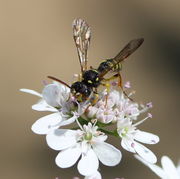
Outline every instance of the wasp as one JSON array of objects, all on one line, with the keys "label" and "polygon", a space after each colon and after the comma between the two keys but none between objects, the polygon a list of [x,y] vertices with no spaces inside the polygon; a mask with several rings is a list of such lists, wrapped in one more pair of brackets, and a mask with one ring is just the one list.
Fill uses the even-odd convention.
[{"label": "wasp", "polygon": [[[84,101],[88,99],[92,93],[98,95],[97,90],[97,89],[100,85],[109,86],[107,82],[118,77],[119,79],[119,85],[122,89],[122,81],[120,72],[122,68],[122,62],[130,55],[134,52],[140,47],[144,40],[143,38],[140,38],[132,40],[113,58],[107,59],[100,63],[97,69],[92,68],[92,66],[89,70],[87,66],[88,58],[88,51],[90,43],[91,35],[91,31],[89,26],[84,20],[80,19],[75,19],[73,22],[73,35],[74,41],[76,46],[80,64],[81,70],[78,81],[75,82],[70,86],[64,82],[54,77],[50,76],[47,77],[49,78],[58,81],[63,84],[70,88],[71,90],[72,95],[80,102]],[[116,72],[116,74],[111,77],[107,79],[104,78],[106,74],[111,71]]]}]

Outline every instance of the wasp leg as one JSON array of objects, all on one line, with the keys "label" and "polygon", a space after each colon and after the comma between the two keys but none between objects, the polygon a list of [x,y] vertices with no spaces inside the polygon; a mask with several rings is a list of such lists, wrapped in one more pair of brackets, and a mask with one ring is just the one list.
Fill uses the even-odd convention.
[{"label": "wasp leg", "polygon": [[[124,95],[129,99],[132,101],[133,101],[133,99],[129,97],[125,91],[124,91],[122,83],[122,77],[120,73],[120,71],[118,71],[118,73],[107,79],[102,79],[105,81],[110,81],[118,78],[118,85],[121,89],[122,90]],[[110,89],[110,88],[109,87],[109,89]]]},{"label": "wasp leg", "polygon": [[111,77],[106,79],[102,79],[104,80],[102,81],[106,83],[101,83],[101,85],[105,86],[107,90],[107,93],[105,102],[105,106],[107,106],[107,102],[110,91],[110,85],[109,81],[113,80],[118,78],[118,74],[116,74]]},{"label": "wasp leg", "polygon": [[93,97],[91,94],[86,100],[90,102],[90,105],[88,105],[87,110],[89,107],[90,106],[92,105],[92,106],[96,104],[99,99],[99,95],[97,91],[97,89],[96,87],[93,91]]},{"label": "wasp leg", "polygon": [[94,93],[94,97],[91,102],[92,105],[94,105],[98,102],[99,98],[99,93],[98,95],[95,91]]},{"label": "wasp leg", "polygon": [[118,74],[117,74],[119,78],[118,86],[120,87],[123,92],[123,93],[129,100],[133,101],[133,99],[129,97],[127,93],[124,91],[122,83],[122,77],[119,71]]}]

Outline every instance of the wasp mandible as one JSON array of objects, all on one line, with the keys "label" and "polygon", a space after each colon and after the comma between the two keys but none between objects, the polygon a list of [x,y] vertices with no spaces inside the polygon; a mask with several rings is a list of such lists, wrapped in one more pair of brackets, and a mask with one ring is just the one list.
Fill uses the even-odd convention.
[{"label": "wasp mandible", "polygon": [[[143,38],[140,38],[132,40],[113,58],[107,59],[100,63],[100,64],[97,69],[93,69],[92,66],[89,70],[87,67],[88,55],[88,50],[90,43],[91,35],[91,31],[89,26],[84,20],[80,19],[75,19],[72,24],[73,28],[73,35],[74,41],[77,49],[81,70],[81,74],[79,75],[79,79],[70,86],[64,82],[54,77],[50,76],[47,77],[63,84],[69,87],[71,90],[72,95],[80,102],[84,101],[88,99],[92,93],[96,94],[97,93],[97,89],[100,85],[104,85],[107,86],[107,81],[119,77],[119,85],[122,89],[122,82],[120,72],[122,68],[122,64],[121,63],[130,55],[140,47],[144,40]],[[112,78],[106,79],[104,77],[109,71],[113,71],[117,73],[111,77]]]}]

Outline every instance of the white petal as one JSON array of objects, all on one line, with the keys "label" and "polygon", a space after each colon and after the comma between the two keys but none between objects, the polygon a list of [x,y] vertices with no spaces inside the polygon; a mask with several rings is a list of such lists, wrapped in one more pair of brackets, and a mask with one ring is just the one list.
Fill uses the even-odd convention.
[{"label": "white petal", "polygon": [[55,108],[47,104],[45,100],[40,100],[38,103],[32,106],[32,109],[38,111],[48,111],[53,112],[57,112],[59,111]]},{"label": "white petal", "polygon": [[93,142],[96,142],[94,143],[99,142],[97,143],[102,142],[103,142],[107,140],[108,136],[106,135],[101,135],[97,137],[95,137],[93,138]]},{"label": "white petal", "polygon": [[59,153],[56,158],[55,161],[58,166],[62,168],[67,168],[73,166],[76,162],[80,156],[81,154],[81,150],[79,146],[74,147],[70,148],[69,148]]},{"label": "white petal", "polygon": [[57,85],[55,84],[50,84],[46,86],[45,87],[43,90],[42,95],[44,99],[47,103],[48,104],[51,106],[56,107],[60,106],[59,105],[58,100],[59,102],[59,89]]},{"label": "white petal", "polygon": [[43,96],[39,93],[33,90],[27,89],[20,89],[21,92],[23,92],[27,93],[41,97]]},{"label": "white petal", "polygon": [[77,118],[78,117],[74,115],[74,116],[68,119],[65,119],[62,121],[60,126],[63,126],[68,125],[74,122]]},{"label": "white petal", "polygon": [[180,177],[180,163],[178,162],[177,170]]},{"label": "white petal", "polygon": [[138,154],[145,160],[150,163],[156,163],[157,161],[157,159],[154,153],[147,148],[141,144],[136,142],[134,142],[134,148],[137,153]]},{"label": "white petal", "polygon": [[70,147],[74,146],[76,143],[76,131],[64,129],[57,129],[55,130],[54,130],[48,133],[46,137],[46,140],[49,147],[55,150],[63,150]]},{"label": "white petal", "polygon": [[155,144],[159,142],[159,137],[156,135],[146,132],[138,130],[137,130],[134,136],[134,139],[140,142],[147,144]]},{"label": "white petal", "polygon": [[135,153],[135,151],[133,147],[134,146],[132,146],[134,141],[131,141],[127,139],[122,139],[121,144],[122,147],[126,150],[130,152]]},{"label": "white petal", "polygon": [[158,166],[154,164],[149,163],[147,162],[139,156],[137,155],[135,155],[135,158],[142,162],[142,163],[148,167],[156,174],[161,178],[166,178],[166,175],[163,169]]},{"label": "white petal", "polygon": [[101,175],[97,170],[95,174],[94,172],[94,174],[90,176],[87,176],[83,179],[102,179],[102,176]]},{"label": "white petal", "polygon": [[48,115],[41,118],[34,123],[31,128],[34,133],[39,134],[46,134],[52,130],[55,129],[56,129],[60,126],[56,126],[62,119],[60,115],[58,114],[60,113],[54,113],[49,115]]},{"label": "white petal", "polygon": [[82,155],[82,157],[79,162],[78,165],[78,170],[81,175],[88,176],[93,175],[97,170],[99,166],[99,162],[97,157],[93,150],[91,149],[89,150],[88,150],[86,154]]},{"label": "white petal", "polygon": [[163,156],[161,160],[161,163],[163,168],[165,172],[169,178],[170,179],[179,179],[180,177],[179,178],[177,170],[174,164],[170,158],[166,156]]},{"label": "white petal", "polygon": [[103,142],[99,143],[97,143],[93,144],[93,149],[96,154],[98,158],[104,165],[109,166],[114,166],[118,164],[119,164],[120,160],[121,160],[122,156],[121,152],[113,146],[107,143]]}]

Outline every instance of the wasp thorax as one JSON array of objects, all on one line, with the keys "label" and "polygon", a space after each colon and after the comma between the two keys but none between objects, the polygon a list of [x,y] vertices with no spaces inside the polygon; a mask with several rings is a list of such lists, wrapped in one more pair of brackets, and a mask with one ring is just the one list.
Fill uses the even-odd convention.
[{"label": "wasp thorax", "polygon": [[80,81],[73,83],[71,87],[71,92],[79,101],[80,99],[80,101],[85,99],[90,96],[92,89],[82,82],[78,82]]},{"label": "wasp thorax", "polygon": [[98,87],[100,83],[99,75],[97,71],[95,70],[90,70],[86,71],[83,75],[83,81],[87,86],[92,87]]},{"label": "wasp thorax", "polygon": [[99,71],[100,73],[104,71],[104,70],[108,70],[107,69],[112,67],[113,63],[112,64],[112,59],[108,59],[104,61],[99,65],[98,69],[98,73]]}]

